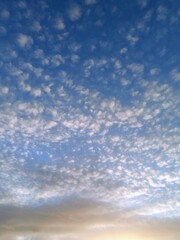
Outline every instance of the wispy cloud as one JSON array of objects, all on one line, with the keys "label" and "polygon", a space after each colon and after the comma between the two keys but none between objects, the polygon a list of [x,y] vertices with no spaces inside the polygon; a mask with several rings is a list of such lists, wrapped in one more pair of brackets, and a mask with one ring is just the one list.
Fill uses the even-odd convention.
[{"label": "wispy cloud", "polygon": [[85,4],[87,5],[91,5],[96,4],[96,0],[85,0]]}]

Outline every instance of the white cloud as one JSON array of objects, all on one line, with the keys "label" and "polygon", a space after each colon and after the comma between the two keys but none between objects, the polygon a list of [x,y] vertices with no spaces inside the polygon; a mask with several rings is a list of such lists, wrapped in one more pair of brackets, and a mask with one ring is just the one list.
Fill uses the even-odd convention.
[{"label": "white cloud", "polygon": [[130,45],[134,46],[138,41],[139,39],[139,37],[131,34],[130,32],[127,36],[127,40],[129,41]]},{"label": "white cloud", "polygon": [[99,27],[103,26],[104,22],[100,19],[96,21],[95,24],[95,25]]},{"label": "white cloud", "polygon": [[96,66],[98,67],[102,67],[106,65],[107,63],[108,65],[108,62],[106,58],[103,58],[96,61]]},{"label": "white cloud", "polygon": [[15,76],[19,76],[24,72],[22,70],[18,68],[11,65],[10,64],[9,71],[10,75]]},{"label": "white cloud", "polygon": [[129,50],[125,47],[121,49],[120,52],[122,54],[124,54]]},{"label": "white cloud", "polygon": [[166,20],[168,14],[168,10],[165,6],[161,5],[157,8],[157,20],[162,21]]},{"label": "white cloud", "polygon": [[111,137],[111,140],[114,142],[119,142],[120,141],[120,137],[117,135],[115,135]]},{"label": "white cloud", "polygon": [[12,58],[17,58],[18,55],[16,51],[10,48],[9,50],[8,48],[8,55]]},{"label": "white cloud", "polygon": [[31,28],[33,31],[38,32],[42,29],[41,25],[39,21],[33,21]]},{"label": "white cloud", "polygon": [[122,66],[121,61],[116,59],[114,65],[115,69],[117,69],[118,70],[122,68]]},{"label": "white cloud", "polygon": [[42,58],[42,64],[44,65],[48,65],[50,61],[48,58],[44,58],[43,60]]},{"label": "white cloud", "polygon": [[44,92],[45,92],[50,95],[51,93],[51,86],[54,84],[49,84],[51,85],[45,86],[43,88]]},{"label": "white cloud", "polygon": [[31,94],[35,96],[36,97],[37,97],[41,96],[42,92],[41,93],[41,89],[35,89],[31,91]]},{"label": "white cloud", "polygon": [[137,73],[143,73],[144,69],[144,65],[143,64],[135,63],[133,63],[131,64],[128,65],[129,70],[130,68],[132,72]]},{"label": "white cloud", "polygon": [[17,38],[18,45],[22,48],[24,48],[32,45],[33,44],[33,40],[32,37],[29,36],[24,34],[19,34]]},{"label": "white cloud", "polygon": [[147,11],[147,12],[143,18],[144,23],[145,22],[149,22],[152,18],[153,12],[154,11],[151,10]]},{"label": "white cloud", "polygon": [[4,26],[0,26],[0,34],[6,34],[7,31],[5,27]]},{"label": "white cloud", "polygon": [[85,76],[89,76],[90,73],[95,66],[95,62],[94,59],[87,59],[89,60],[85,60],[84,64],[84,68]]},{"label": "white cloud", "polygon": [[91,5],[96,4],[96,0],[85,0],[85,4],[87,5]]},{"label": "white cloud", "polygon": [[82,11],[79,5],[77,4],[72,4],[68,10],[68,16],[71,21],[75,21],[79,19],[81,17]]},{"label": "white cloud", "polygon": [[9,88],[5,86],[1,87],[0,88],[0,93],[5,95],[9,92]]},{"label": "white cloud", "polygon": [[174,69],[171,71],[171,75],[174,81],[180,81],[180,71],[178,69]]},{"label": "white cloud", "polygon": [[122,85],[125,86],[129,85],[130,83],[130,81],[126,79],[122,79],[121,82]]},{"label": "white cloud", "polygon": [[54,64],[52,65],[56,67],[62,64],[63,62],[64,64],[64,61],[63,57],[59,54],[54,55],[51,59],[51,63]]},{"label": "white cloud", "polygon": [[30,63],[26,63],[28,62],[25,63],[21,66],[25,69],[31,70],[32,72],[33,68],[33,65]]},{"label": "white cloud", "polygon": [[8,19],[10,16],[10,14],[8,10],[2,10],[0,14],[1,17],[5,19]]},{"label": "white cloud", "polygon": [[45,129],[50,129],[56,126],[57,126],[57,122],[53,121],[50,121],[45,127]]},{"label": "white cloud", "polygon": [[63,18],[59,18],[56,20],[55,27],[55,28],[59,30],[63,30],[65,27],[64,21]]},{"label": "white cloud", "polygon": [[156,75],[159,71],[159,69],[157,68],[152,68],[151,70],[150,68],[150,73],[152,76]]},{"label": "white cloud", "polygon": [[139,4],[142,8],[146,7],[146,6],[148,2],[148,0],[137,0],[138,6]]},{"label": "white cloud", "polygon": [[19,1],[18,4],[19,7],[23,9],[24,9],[28,6],[27,5],[25,1]]},{"label": "white cloud", "polygon": [[70,49],[75,52],[76,52],[81,49],[81,45],[79,43],[73,42],[73,43],[69,45],[69,49]]},{"label": "white cloud", "polygon": [[40,68],[36,68],[34,66],[32,70],[34,74],[38,77],[42,76],[42,74],[44,69]]},{"label": "white cloud", "polygon": [[[21,90],[25,92],[30,92],[32,88],[31,87],[29,84],[25,84],[24,81],[20,81],[19,85]],[[28,77],[29,79],[29,76]]]},{"label": "white cloud", "polygon": [[36,58],[43,59],[44,61],[44,51],[42,49],[38,49],[33,52],[33,56]]},{"label": "white cloud", "polygon": [[71,56],[71,61],[75,63],[79,61],[80,59],[81,58],[77,55],[75,54]]}]

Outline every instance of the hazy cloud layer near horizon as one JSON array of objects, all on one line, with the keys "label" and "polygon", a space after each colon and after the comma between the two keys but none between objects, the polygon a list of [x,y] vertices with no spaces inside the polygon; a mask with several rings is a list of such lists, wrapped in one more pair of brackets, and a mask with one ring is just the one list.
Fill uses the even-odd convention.
[{"label": "hazy cloud layer near horizon", "polygon": [[138,211],[140,209],[119,209],[115,206],[111,206],[102,202],[95,202],[92,200],[72,198],[58,205],[46,205],[39,207],[12,207],[6,206],[0,207],[0,214],[2,218],[0,220],[0,231],[1,239],[48,239],[73,239],[117,239],[121,238],[130,239],[178,239],[180,231],[179,230],[179,219],[147,219],[143,217],[139,220]]}]

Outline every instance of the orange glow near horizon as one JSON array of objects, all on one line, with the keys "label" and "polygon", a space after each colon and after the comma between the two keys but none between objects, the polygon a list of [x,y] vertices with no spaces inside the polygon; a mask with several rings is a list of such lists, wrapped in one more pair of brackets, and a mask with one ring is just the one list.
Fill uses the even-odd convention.
[{"label": "orange glow near horizon", "polygon": [[140,233],[133,231],[135,232],[124,232],[123,230],[122,234],[120,231],[111,231],[106,232],[106,230],[103,232],[99,233],[89,236],[88,240],[148,240],[155,240],[155,238],[148,237],[148,233],[145,234],[147,236],[143,236],[144,234],[138,234]]}]

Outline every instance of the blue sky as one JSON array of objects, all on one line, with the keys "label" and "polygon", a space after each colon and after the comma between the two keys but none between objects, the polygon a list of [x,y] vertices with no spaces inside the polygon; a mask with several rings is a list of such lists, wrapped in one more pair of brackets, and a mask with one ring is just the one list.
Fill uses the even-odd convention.
[{"label": "blue sky", "polygon": [[[96,239],[105,239],[102,235],[106,230],[109,237],[130,239],[126,228],[128,222],[133,222],[132,234],[147,232],[149,239],[158,239],[177,240],[179,234],[176,228],[180,218],[179,197],[179,114],[180,46],[179,42],[180,30],[180,5],[178,0],[117,0],[31,1],[13,1],[2,0],[0,4],[0,174],[0,232],[5,240],[50,239],[88,239],[90,233],[97,235]],[[46,221],[41,218],[42,211],[55,225],[59,224],[56,230],[50,225],[47,231]],[[165,237],[158,234],[158,230],[166,229],[165,222],[169,222],[176,230],[169,229]],[[152,227],[155,221],[158,229]],[[54,218],[50,215],[53,210]],[[119,229],[123,229],[120,234]]]}]

